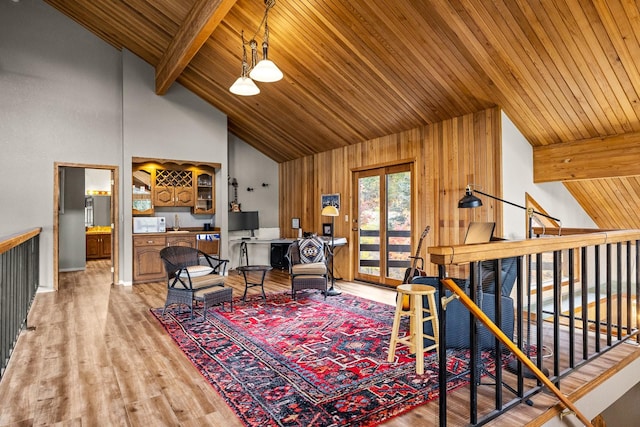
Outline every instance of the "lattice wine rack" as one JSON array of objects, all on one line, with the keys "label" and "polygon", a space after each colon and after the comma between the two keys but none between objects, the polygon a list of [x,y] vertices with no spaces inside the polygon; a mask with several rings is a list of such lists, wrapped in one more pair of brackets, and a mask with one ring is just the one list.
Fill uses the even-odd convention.
[{"label": "lattice wine rack", "polygon": [[159,187],[185,187],[189,188],[193,186],[192,171],[184,170],[170,170],[156,169],[156,178],[155,185]]}]

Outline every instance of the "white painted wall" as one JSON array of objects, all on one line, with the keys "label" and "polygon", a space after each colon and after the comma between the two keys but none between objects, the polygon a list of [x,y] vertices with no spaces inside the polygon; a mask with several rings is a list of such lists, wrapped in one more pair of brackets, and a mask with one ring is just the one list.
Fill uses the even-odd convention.
[{"label": "white painted wall", "polygon": [[[278,164],[249,145],[234,135],[229,134],[229,176],[238,180],[238,200],[243,211],[259,211],[260,228],[271,228],[279,226],[278,203],[279,198],[278,177]],[[229,200],[233,199],[233,188],[229,184]],[[253,191],[246,190],[253,187]],[[264,188],[262,184],[268,184]]]},{"label": "white painted wall", "polygon": [[0,198],[2,205],[0,212],[0,236],[42,226],[43,230],[40,240],[40,286],[51,288],[53,279],[53,213],[54,161],[116,165],[122,163],[121,126],[122,97],[121,82],[121,56],[119,52],[43,2],[35,0],[24,0],[18,3],[7,1],[0,2],[0,145],[2,152],[0,159]]},{"label": "white painted wall", "polygon": [[[503,199],[521,206],[525,206],[525,193],[529,193],[550,216],[560,219],[563,227],[597,228],[595,224],[573,197],[562,183],[557,182],[537,184],[533,183],[533,159],[532,148],[530,144],[503,111],[502,116],[502,159]],[[504,215],[504,237],[511,240],[526,238],[526,212],[522,209],[502,203]]]}]

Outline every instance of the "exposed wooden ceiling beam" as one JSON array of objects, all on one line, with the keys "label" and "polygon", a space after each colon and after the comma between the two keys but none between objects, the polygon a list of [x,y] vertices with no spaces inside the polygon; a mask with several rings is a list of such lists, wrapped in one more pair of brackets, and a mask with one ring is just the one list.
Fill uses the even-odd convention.
[{"label": "exposed wooden ceiling beam", "polygon": [[568,181],[640,175],[640,133],[636,132],[602,138],[597,138],[543,146],[533,147],[534,182]]},{"label": "exposed wooden ceiling beam", "polygon": [[175,81],[226,15],[237,0],[198,0],[191,9],[188,15],[157,65],[156,70],[156,94],[164,95],[171,85]]}]

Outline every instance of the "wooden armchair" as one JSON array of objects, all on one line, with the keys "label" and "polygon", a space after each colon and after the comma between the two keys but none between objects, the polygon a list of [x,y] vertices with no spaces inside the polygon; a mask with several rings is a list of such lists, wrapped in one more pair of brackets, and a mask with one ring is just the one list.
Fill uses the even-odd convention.
[{"label": "wooden armchair", "polygon": [[[173,304],[186,305],[191,312],[191,319],[193,319],[193,301],[204,302],[203,317],[206,318],[206,312],[210,305],[218,304],[232,301],[232,288],[224,288],[224,277],[228,260],[211,256],[195,248],[179,246],[171,246],[163,249],[159,252],[167,274],[167,297],[163,311],[163,315],[168,306]],[[223,288],[224,292],[215,292],[211,289],[216,287]],[[202,264],[202,260],[206,261],[206,264]]]},{"label": "wooden armchair", "polygon": [[323,291],[326,300],[329,269],[327,267],[327,248],[324,241],[315,237],[295,241],[289,246],[286,257],[289,262],[289,271],[291,279],[292,291],[292,298],[295,299],[297,291],[308,289],[317,289]]}]

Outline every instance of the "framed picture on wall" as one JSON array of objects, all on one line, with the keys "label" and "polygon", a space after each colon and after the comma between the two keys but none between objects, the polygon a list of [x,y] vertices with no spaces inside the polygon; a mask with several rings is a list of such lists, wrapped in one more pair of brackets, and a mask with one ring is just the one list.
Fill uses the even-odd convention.
[{"label": "framed picture on wall", "polygon": [[323,236],[332,236],[332,224],[330,223],[323,223]]},{"label": "framed picture on wall", "polygon": [[340,209],[340,195],[341,194],[338,193],[334,194],[325,194],[321,195],[321,209],[327,206],[335,206],[339,211]]}]

